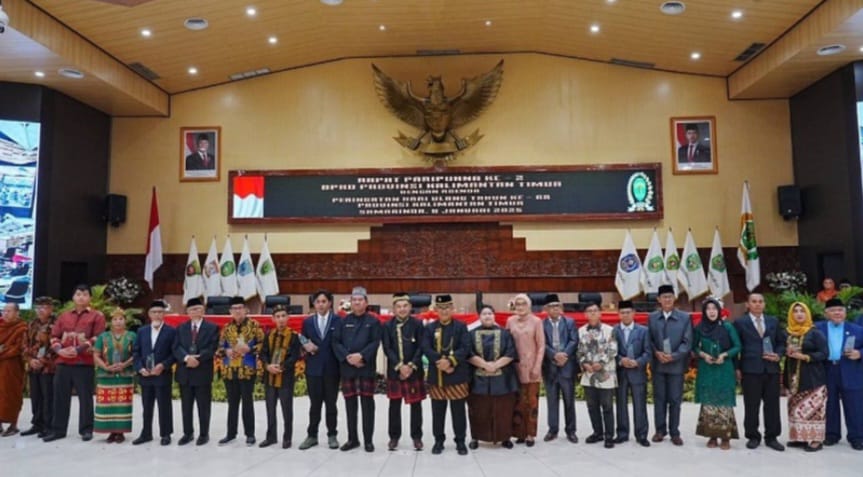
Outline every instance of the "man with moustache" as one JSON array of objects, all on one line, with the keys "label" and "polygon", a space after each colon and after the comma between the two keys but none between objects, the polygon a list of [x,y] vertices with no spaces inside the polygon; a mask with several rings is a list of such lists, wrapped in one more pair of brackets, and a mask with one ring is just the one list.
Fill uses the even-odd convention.
[{"label": "man with moustache", "polygon": [[152,426],[155,404],[158,403],[159,417],[160,445],[165,446],[170,444],[173,431],[172,400],[172,368],[175,361],[173,354],[173,343],[176,337],[176,330],[163,322],[167,306],[162,300],[152,301],[146,312],[151,323],[139,329],[133,347],[134,369],[138,372],[143,412],[143,427],[140,435],[131,444],[140,445],[153,440]]},{"label": "man with moustache", "polygon": [[178,442],[180,447],[194,441],[193,406],[197,405],[200,432],[196,442],[198,446],[205,445],[209,440],[212,393],[212,384],[214,373],[214,359],[219,337],[218,326],[203,319],[204,306],[200,297],[187,300],[186,310],[190,320],[179,325],[173,345],[173,352],[177,365],[175,379],[180,388],[183,429],[183,435]]}]

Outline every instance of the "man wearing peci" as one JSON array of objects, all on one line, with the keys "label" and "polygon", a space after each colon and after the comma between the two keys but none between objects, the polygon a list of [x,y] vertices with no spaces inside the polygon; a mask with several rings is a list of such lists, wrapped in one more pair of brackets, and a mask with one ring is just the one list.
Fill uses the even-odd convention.
[{"label": "man wearing peci", "polygon": [[575,355],[578,344],[578,335],[573,319],[562,315],[562,304],[557,294],[547,294],[545,307],[548,317],[543,324],[543,328],[545,335],[545,358],[542,365],[542,372],[546,393],[548,412],[548,432],[544,438],[546,442],[556,439],[559,431],[559,401],[562,396],[565,422],[564,429],[567,439],[572,443],[577,443],[574,395],[574,378],[577,366]]},{"label": "man wearing peci", "polygon": [[306,450],[318,444],[318,431],[321,418],[322,406],[326,406],[326,422],[329,449],[339,449],[337,437],[337,401],[339,386],[339,364],[335,356],[332,345],[332,335],[342,321],[332,312],[333,296],[328,290],[316,290],[309,299],[316,312],[304,319],[300,339],[305,357],[307,386],[310,401],[307,437],[299,446],[299,450]]},{"label": "man wearing peci", "polygon": [[676,309],[674,289],[671,285],[661,285],[658,290],[660,309],[648,315],[648,328],[653,354],[651,366],[654,394],[655,433],[652,439],[655,443],[662,442],[666,435],[670,435],[672,443],[677,446],[683,445],[679,429],[681,404],[683,396],[684,375],[688,368],[693,334],[691,320],[688,314]]},{"label": "man wearing peci", "polygon": [[639,444],[644,447],[651,446],[648,440],[647,391],[647,377],[646,368],[652,357],[653,351],[649,337],[647,327],[634,323],[635,310],[631,301],[621,301],[618,306],[620,322],[615,328],[616,338],[618,342],[617,369],[618,385],[616,397],[617,425],[615,443],[622,443],[629,440],[628,396],[632,396],[632,403],[634,419],[634,437]]},{"label": "man wearing peci", "polygon": [[746,304],[748,312],[735,320],[733,324],[742,344],[742,350],[737,362],[738,377],[741,382],[744,401],[744,426],[747,448],[754,449],[760,446],[762,435],[759,431],[759,413],[763,401],[764,425],[764,441],[766,446],[777,451],[785,451],[784,446],[777,441],[781,431],[780,408],[780,359],[785,353],[786,337],[776,317],[764,315],[764,297],[759,293],[750,293]]},{"label": "man wearing peci", "polygon": [[219,331],[216,325],[203,320],[204,308],[203,302],[199,297],[187,300],[186,310],[190,320],[178,326],[173,346],[173,352],[177,366],[175,379],[180,388],[183,429],[183,435],[177,445],[185,445],[194,440],[193,407],[197,403],[199,423],[199,435],[196,442],[198,446],[206,444],[209,440],[209,433],[212,393],[212,385],[214,373],[214,357],[218,343]]},{"label": "man wearing peci", "polygon": [[678,148],[678,163],[683,165],[693,163],[707,163],[711,162],[711,151],[709,146],[701,144],[698,125],[693,123],[685,125],[685,135],[687,143]]},{"label": "man wearing peci", "polygon": [[158,402],[159,416],[160,443],[164,446],[170,444],[173,430],[172,401],[172,369],[175,362],[172,349],[177,330],[163,323],[167,305],[162,301],[158,300],[151,303],[146,311],[151,324],[140,328],[133,346],[134,370],[140,375],[141,397],[143,412],[143,426],[140,436],[133,441],[133,445],[139,445],[153,440],[152,427],[154,407]]},{"label": "man wearing peci", "polygon": [[215,156],[209,152],[210,142],[208,135],[201,133],[196,138],[196,150],[185,158],[185,170],[189,171],[196,170],[211,170],[215,169]]}]

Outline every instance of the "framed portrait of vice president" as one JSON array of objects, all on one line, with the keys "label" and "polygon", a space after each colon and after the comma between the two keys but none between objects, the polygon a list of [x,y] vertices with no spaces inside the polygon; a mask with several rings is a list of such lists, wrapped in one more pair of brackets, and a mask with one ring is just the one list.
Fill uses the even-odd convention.
[{"label": "framed portrait of vice president", "polygon": [[672,174],[718,174],[718,164],[716,124],[715,116],[702,116],[698,117],[671,117]]},{"label": "framed portrait of vice president", "polygon": [[219,181],[220,175],[221,152],[220,147],[221,128],[216,126],[208,127],[181,127],[180,150],[180,181]]}]

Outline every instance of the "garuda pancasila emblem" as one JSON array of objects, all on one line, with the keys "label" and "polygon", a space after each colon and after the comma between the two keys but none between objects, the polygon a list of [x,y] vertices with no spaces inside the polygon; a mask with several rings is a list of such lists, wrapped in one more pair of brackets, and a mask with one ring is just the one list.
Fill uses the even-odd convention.
[{"label": "garuda pancasila emblem", "polygon": [[462,79],[460,92],[452,97],[446,97],[441,76],[429,76],[427,80],[428,96],[424,98],[416,95],[413,91],[411,82],[405,82],[392,78],[372,64],[376,94],[385,107],[407,124],[423,132],[417,137],[410,137],[399,131],[395,140],[404,147],[420,154],[436,163],[452,161],[457,153],[474,145],[483,137],[478,129],[468,136],[459,137],[454,130],[464,126],[478,117],[494,101],[502,83],[503,59],[492,70],[470,79]]}]

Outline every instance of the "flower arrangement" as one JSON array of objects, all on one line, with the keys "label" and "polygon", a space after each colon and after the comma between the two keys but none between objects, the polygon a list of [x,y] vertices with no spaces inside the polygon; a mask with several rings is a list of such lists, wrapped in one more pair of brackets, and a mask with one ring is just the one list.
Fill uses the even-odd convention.
[{"label": "flower arrangement", "polygon": [[785,272],[773,272],[766,274],[765,278],[766,278],[769,287],[777,293],[781,293],[786,291],[801,292],[805,289],[807,282],[807,275],[801,271],[787,271]]},{"label": "flower arrangement", "polygon": [[141,286],[137,283],[122,276],[109,280],[105,288],[105,294],[109,296],[115,304],[125,307],[131,304],[142,292]]}]

